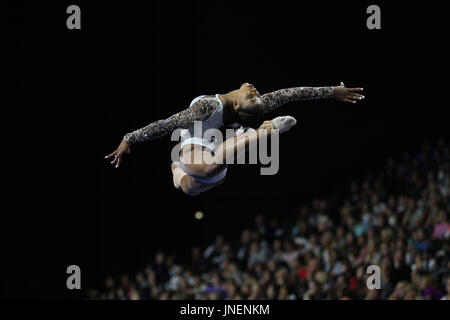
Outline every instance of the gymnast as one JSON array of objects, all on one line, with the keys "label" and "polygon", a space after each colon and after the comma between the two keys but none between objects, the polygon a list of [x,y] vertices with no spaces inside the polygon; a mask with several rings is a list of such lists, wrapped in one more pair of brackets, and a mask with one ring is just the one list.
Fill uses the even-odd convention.
[{"label": "gymnast", "polygon": [[[281,133],[288,131],[296,124],[296,120],[290,116],[277,117],[269,121],[262,121],[265,115],[290,102],[302,100],[335,99],[342,102],[353,103],[365,97],[358,93],[364,88],[348,88],[342,83],[338,86],[314,87],[296,87],[279,90],[261,95],[253,85],[248,83],[242,84],[240,88],[224,94],[208,95],[199,96],[193,100],[188,108],[175,114],[164,120],[160,120],[125,135],[117,149],[104,158],[113,158],[112,163],[117,168],[122,162],[123,155],[130,152],[130,147],[135,143],[149,141],[171,133],[180,128],[181,136],[180,155],[185,159],[189,158],[201,159],[200,163],[189,161],[174,161],[171,165],[174,187],[193,197],[224,182],[228,164],[232,162],[229,158],[239,155],[235,151],[242,147],[245,151],[263,135],[270,135],[274,129]],[[233,128],[235,135],[223,141],[211,139],[207,139],[203,136],[194,135],[194,126],[196,122],[201,123],[202,134],[209,129]]]}]

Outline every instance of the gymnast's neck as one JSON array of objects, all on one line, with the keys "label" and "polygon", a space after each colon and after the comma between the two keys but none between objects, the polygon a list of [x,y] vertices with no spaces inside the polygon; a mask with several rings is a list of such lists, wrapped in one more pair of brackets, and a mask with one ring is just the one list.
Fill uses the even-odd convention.
[{"label": "gymnast's neck", "polygon": [[237,103],[236,96],[236,94],[238,90],[234,90],[224,94],[218,96],[218,97],[222,104],[223,108],[223,122],[225,126],[230,124],[236,121],[236,117],[235,119],[236,113],[234,107]]}]

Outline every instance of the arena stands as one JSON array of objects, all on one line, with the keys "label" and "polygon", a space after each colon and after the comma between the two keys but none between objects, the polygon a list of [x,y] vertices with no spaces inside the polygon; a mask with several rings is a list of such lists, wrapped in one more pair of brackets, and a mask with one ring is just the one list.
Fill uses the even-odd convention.
[{"label": "arena stands", "polygon": [[[392,300],[441,299],[450,299],[450,154],[448,145],[442,139],[432,144],[425,143],[420,151],[387,159],[384,169],[373,174],[369,173],[362,179],[347,186],[346,195],[336,204],[331,205],[327,199],[314,199],[309,206],[301,206],[290,220],[268,219],[261,215],[255,217],[253,226],[241,231],[241,239],[229,239],[219,234],[209,246],[192,248],[190,261],[178,261],[175,256],[159,251],[146,268],[134,275],[121,275],[105,279],[104,287],[89,291],[89,299],[310,299],[388,299]],[[367,288],[366,281],[370,275],[366,272],[369,265],[378,265],[381,270],[381,290]]]}]

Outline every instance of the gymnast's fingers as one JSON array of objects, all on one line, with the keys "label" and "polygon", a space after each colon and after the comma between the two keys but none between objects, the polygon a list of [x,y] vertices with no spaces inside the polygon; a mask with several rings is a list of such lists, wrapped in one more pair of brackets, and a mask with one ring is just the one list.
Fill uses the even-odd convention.
[{"label": "gymnast's fingers", "polygon": [[347,89],[351,92],[354,92],[363,91],[363,88],[349,88]]},{"label": "gymnast's fingers", "polygon": [[346,98],[345,97],[344,102],[351,103],[356,103],[356,101]]},{"label": "gymnast's fingers", "polygon": [[112,164],[116,163],[119,157],[120,156],[116,156],[111,163]]},{"label": "gymnast's fingers", "polygon": [[106,156],[105,157],[105,158],[109,158],[116,154],[117,151],[115,151],[110,154]]},{"label": "gymnast's fingers", "polygon": [[352,95],[351,93],[351,98],[357,100],[361,100],[365,98],[363,95],[354,93]]}]

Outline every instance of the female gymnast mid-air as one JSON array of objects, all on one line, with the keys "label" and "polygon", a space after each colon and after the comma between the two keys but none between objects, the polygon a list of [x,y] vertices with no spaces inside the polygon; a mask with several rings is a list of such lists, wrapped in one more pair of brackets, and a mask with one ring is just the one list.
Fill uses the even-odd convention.
[{"label": "female gymnast mid-air", "polygon": [[[238,89],[225,94],[203,95],[194,99],[188,108],[171,116],[167,119],[154,122],[145,127],[125,135],[117,149],[104,158],[114,157],[111,163],[117,168],[121,163],[124,153],[130,153],[130,146],[135,143],[152,140],[168,134],[177,129],[181,129],[180,157],[191,159],[201,159],[193,163],[181,161],[174,161],[171,166],[174,186],[189,195],[194,196],[211,189],[224,181],[228,165],[233,160],[226,157],[237,157],[235,150],[247,150],[251,144],[257,142],[261,135],[270,135],[270,131],[276,129],[281,133],[286,132],[297,123],[294,117],[288,116],[277,117],[269,121],[262,121],[263,116],[292,101],[305,100],[328,99],[332,98],[343,102],[352,103],[365,98],[359,93],[363,88],[346,88],[342,82],[339,86],[315,87],[298,87],[283,89],[261,95],[252,84],[245,83]],[[235,132],[234,136],[223,141],[212,139],[207,139],[203,136],[194,136],[194,122],[201,123],[201,132],[211,129],[233,128]]]}]

